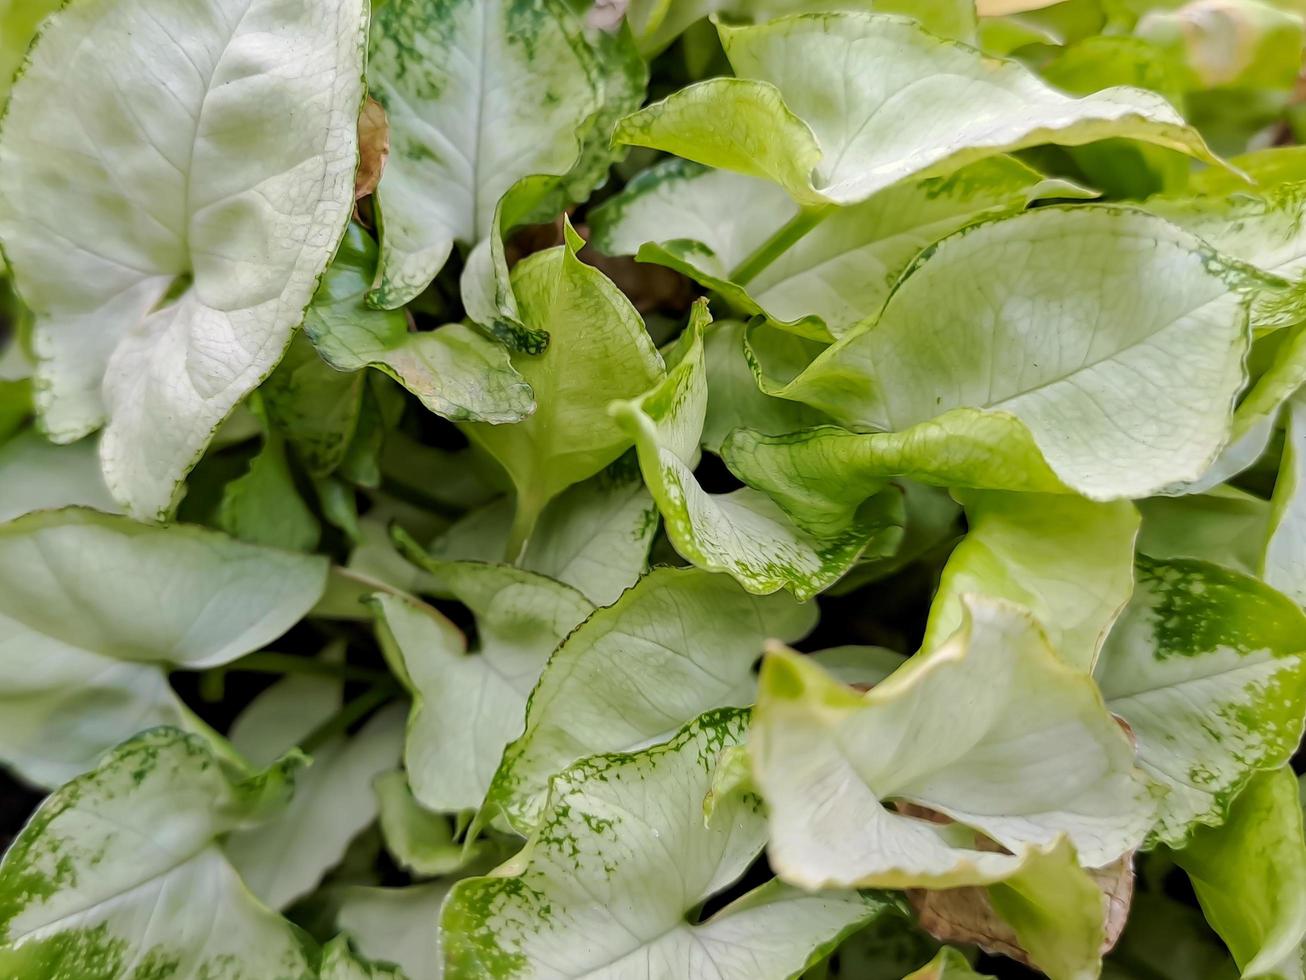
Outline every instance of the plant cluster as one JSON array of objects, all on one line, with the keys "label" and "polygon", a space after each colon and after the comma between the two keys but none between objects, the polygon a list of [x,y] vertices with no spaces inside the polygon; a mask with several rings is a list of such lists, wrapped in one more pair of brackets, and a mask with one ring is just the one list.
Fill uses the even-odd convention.
[{"label": "plant cluster", "polygon": [[0,793],[0,976],[20,980],[458,980],[583,977],[592,980],[889,980],[1045,974],[1055,980],[1300,980],[1306,970],[1306,840],[1294,761],[1306,716],[1306,169],[1299,91],[1305,10],[1279,0],[551,0],[0,0],[0,306],[0,762],[11,775]]}]

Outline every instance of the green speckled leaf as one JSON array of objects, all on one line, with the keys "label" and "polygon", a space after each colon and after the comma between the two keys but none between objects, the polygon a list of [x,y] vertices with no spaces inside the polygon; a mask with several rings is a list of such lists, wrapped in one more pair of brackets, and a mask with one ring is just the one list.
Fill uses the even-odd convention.
[{"label": "green speckled leaf", "polygon": [[371,302],[383,308],[400,308],[424,290],[444,265],[456,243],[470,248],[500,231],[492,225],[499,200],[521,177],[547,175],[553,179],[535,179],[529,206],[553,207],[549,219],[568,201],[583,198],[603,177],[611,158],[607,140],[615,117],[634,108],[642,97],[645,70],[627,37],[588,31],[573,5],[559,0],[525,3],[512,0],[391,0],[377,10],[367,76],[371,93],[386,109],[390,123],[391,153],[376,196],[381,218],[381,264]]},{"label": "green speckled leaf", "polygon": [[1220,825],[1235,795],[1257,771],[1285,765],[1301,738],[1306,707],[1306,617],[1294,602],[1251,577],[1198,560],[1175,559],[1162,562],[1139,555],[1133,599],[1107,639],[1094,674],[1111,709],[1129,725],[1136,740],[1140,767],[1157,788],[1160,806],[1152,840],[1181,847],[1199,825]]},{"label": "green speckled leaf", "polygon": [[650,573],[609,607],[600,610],[570,635],[550,658],[526,708],[525,730],[507,749],[487,797],[519,830],[530,830],[538,820],[549,778],[579,759],[595,753],[631,750],[664,740],[702,711],[751,703],[754,685],[753,667],[768,637],[794,643],[813,628],[816,609],[810,604],[800,605],[787,595],[752,597],[727,577],[695,569],[658,568]]},{"label": "green speckled leaf", "polygon": [[290,795],[302,757],[291,756],[259,775],[227,770],[202,738],[161,727],[120,745],[94,770],[65,785],[44,803],[0,864],[0,973],[26,980],[186,980],[202,977],[218,980],[306,980],[311,974],[303,940],[295,928],[259,903],[246,889],[216,843],[221,834],[274,814]]},{"label": "green speckled leaf", "polygon": [[612,414],[634,438],[644,478],[662,515],[666,533],[679,553],[698,567],[728,573],[752,593],[767,594],[787,588],[802,600],[811,597],[835,581],[864,554],[891,555],[900,541],[903,518],[901,492],[892,488],[864,502],[846,526],[827,534],[811,534],[801,526],[801,513],[791,519],[770,499],[749,487],[719,495],[705,493],[693,473],[709,398],[702,334],[708,320],[705,303],[695,307],[688,329],[668,356],[669,370],[666,379],[636,400],[612,404]]},{"label": "green speckled leaf", "polygon": [[660,980],[667,977],[717,977],[723,980],[789,980],[827,952],[847,933],[894,906],[890,898],[845,892],[809,895],[771,881],[700,922],[694,910],[741,875],[762,849],[767,828],[757,798],[747,794],[724,799],[711,825],[705,824],[701,807],[720,753],[739,743],[746,726],[746,713],[722,710],[701,716],[665,744],[633,755],[599,755],[580,762],[554,778],[539,827],[520,856],[490,877],[466,880],[455,886],[442,914],[447,980],[494,978],[588,978],[592,980]]},{"label": "green speckled leaf", "polygon": [[[1153,806],[1126,736],[1109,714],[1090,676],[1061,662],[1028,612],[1003,601],[968,595],[963,624],[946,644],[913,659],[864,695],[853,691],[798,654],[773,647],[763,664],[750,746],[754,778],[770,809],[769,861],[781,878],[801,887],[946,887],[1002,881],[1068,836],[1086,867],[1103,865],[1139,845],[1151,825]],[[942,825],[890,809],[893,800],[927,807],[957,821]],[[976,847],[978,831],[1007,848],[1006,854]]]}]

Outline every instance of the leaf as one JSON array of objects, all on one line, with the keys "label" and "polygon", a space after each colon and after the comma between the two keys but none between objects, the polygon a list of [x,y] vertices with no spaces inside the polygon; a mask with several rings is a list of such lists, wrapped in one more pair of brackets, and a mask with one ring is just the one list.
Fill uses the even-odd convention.
[{"label": "leaf", "polygon": [[453,883],[442,883],[395,888],[352,887],[345,891],[338,915],[338,923],[352,938],[360,951],[374,960],[397,963],[407,980],[441,980],[443,974],[442,939],[441,930],[436,927],[441,906]]},{"label": "leaf", "polygon": [[[770,864],[784,880],[801,887],[942,887],[989,883],[1007,878],[1067,836],[1086,867],[1103,865],[1138,845],[1151,825],[1153,808],[1127,738],[1106,710],[1091,678],[1059,660],[1028,613],[999,600],[968,596],[964,624],[947,643],[923,657],[919,655],[863,696],[842,686],[800,656],[776,647],[763,662],[754,726],[749,744],[755,780],[770,808]],[[947,827],[889,810],[890,800],[928,807],[958,822]],[[1008,849],[1004,854],[979,849],[968,827]]]},{"label": "leaf", "polygon": [[641,471],[663,517],[666,534],[680,554],[702,569],[726,572],[752,593],[767,594],[786,588],[801,600],[813,596],[841,576],[862,554],[891,555],[899,542],[903,520],[900,494],[892,489],[867,501],[846,527],[825,535],[811,534],[788,518],[769,498],[749,488],[715,496],[704,492],[692,473],[691,464],[696,458],[705,416],[708,391],[702,334],[709,317],[704,303],[692,312],[689,326],[670,356],[667,378],[634,401],[613,403],[610,412],[635,440]]},{"label": "leaf", "polygon": [[431,562],[428,569],[476,616],[478,648],[469,655],[462,634],[434,610],[395,596],[380,594],[373,598],[382,642],[390,644],[401,663],[414,699],[404,759],[414,793],[421,805],[438,812],[477,808],[481,804],[505,747],[521,732],[527,699],[552,651],[595,608],[578,591],[539,575],[503,565]]},{"label": "leaf", "polygon": [[405,313],[371,310],[364,301],[376,265],[377,247],[369,235],[356,224],[351,224],[340,250],[326,275],[304,322],[305,332],[325,361],[338,371],[354,372],[370,366],[393,378],[418,398],[427,409],[446,418],[501,423],[521,422],[534,408],[531,389],[513,367],[504,349],[462,324],[448,324],[431,331],[409,332]]},{"label": "leaf", "polygon": [[383,174],[390,151],[390,141],[389,122],[384,109],[375,99],[369,97],[365,102],[359,121],[360,162],[355,181],[355,199],[360,200],[373,194]]},{"label": "leaf", "polygon": [[1301,945],[1306,936],[1306,845],[1297,781],[1290,767],[1256,774],[1232,803],[1226,822],[1219,828],[1199,828],[1185,847],[1174,854],[1175,861],[1188,872],[1205,916],[1228,946],[1245,977],[1299,975],[1304,963]]},{"label": "leaf", "polygon": [[783,595],[761,598],[749,595],[729,578],[695,569],[657,568],[610,606],[599,610],[563,641],[544,669],[526,707],[524,731],[506,748],[486,801],[500,810],[517,830],[526,832],[538,823],[550,777],[583,757],[599,753],[624,752],[663,741],[698,714],[712,709],[748,704],[753,699],[754,665],[766,640],[772,636],[795,642],[814,627],[815,609]]},{"label": "leaf", "polygon": [[1190,89],[1211,89],[1224,87],[1292,89],[1302,62],[1303,22],[1299,12],[1277,9],[1274,5],[1253,0],[1193,0],[1173,10],[1151,10],[1140,19],[1135,32],[1163,49],[1171,59],[1184,67]]},{"label": "leaf", "polygon": [[737,431],[724,449],[727,462],[746,482],[769,492],[787,509],[822,507],[836,517],[845,513],[887,476],[899,474],[942,485],[1043,492],[1075,491],[1094,500],[1147,496],[1172,483],[1201,476],[1228,441],[1233,401],[1244,380],[1242,361],[1247,349],[1246,294],[1255,288],[1255,274],[1210,252],[1200,241],[1159,219],[1123,208],[1046,208],[971,226],[935,246],[900,283],[877,321],[847,334],[779,393],[818,406],[846,425],[881,431],[855,436],[830,428],[771,439]]},{"label": "leaf", "polygon": [[64,447],[50,443],[35,431],[28,430],[0,445],[0,521],[8,521],[27,513],[75,505],[89,507],[105,513],[116,513],[117,507],[104,484],[99,465],[96,441],[90,438]]},{"label": "leaf", "polygon": [[225,487],[218,513],[218,526],[234,538],[254,544],[294,551],[313,551],[321,539],[321,524],[298,492],[286,455],[283,439],[273,431],[265,435],[263,446],[250,463],[248,471]]},{"label": "leaf", "polygon": [[172,729],[155,729],[119,746],[95,769],[56,791],[41,807],[0,864],[0,966],[10,977],[88,977],[206,975],[242,980],[297,980],[309,974],[309,964],[299,932],[248,893],[218,846],[219,835],[276,811],[293,789],[294,773],[303,760],[291,756],[259,775],[226,770],[203,739]]},{"label": "leaf", "polygon": [[321,974],[322,980],[405,980],[404,975],[397,967],[368,963],[356,957],[350,949],[347,941],[342,938],[337,938],[328,943],[324,950]]},{"label": "leaf", "polygon": [[398,769],[375,776],[373,787],[379,807],[380,825],[387,849],[400,867],[420,876],[435,877],[458,871],[481,856],[486,848],[478,846],[469,847],[454,840],[455,828],[451,819],[423,808],[412,794],[406,774]]},{"label": "leaf", "polygon": [[784,361],[789,357],[802,356],[801,367],[809,362],[807,341],[759,324],[748,327],[741,321],[718,321],[705,326],[704,349],[707,384],[707,405],[700,442],[705,449],[720,455],[723,444],[731,431],[742,426],[771,435],[778,435],[830,421],[823,413],[799,403],[769,395],[761,391],[749,362],[764,353],[768,361]]},{"label": "leaf", "polygon": [[[933,36],[906,19],[881,15],[846,13],[787,17],[754,27],[719,27],[721,41],[737,77],[712,79],[692,85],[620,121],[615,141],[663,150],[704,164],[773,180],[802,206],[857,204],[904,179],[939,176],[986,157],[1048,142],[1074,146],[1109,137],[1126,137],[1169,147],[1215,163],[1201,139],[1158,94],[1121,86],[1072,100],[1042,83],[1020,64],[986,62],[977,50]],[[832,90],[843,94],[838,101],[828,98]]]},{"label": "leaf", "polygon": [[542,823],[521,856],[497,876],[466,880],[455,886],[442,914],[447,978],[551,976],[604,978],[679,975],[763,980],[793,977],[827,953],[843,936],[893,905],[887,898],[846,893],[808,895],[774,882],[763,885],[699,923],[692,913],[704,901],[738,878],[761,850],[766,826],[754,797],[734,797],[720,804],[732,811],[708,826],[695,806],[667,806],[667,800],[701,800],[707,793],[718,753],[740,741],[747,720],[741,711],[709,712],[680,731],[670,742],[633,755],[599,755],[576,764],[553,780]]},{"label": "leaf", "polygon": [[[597,606],[610,605],[646,570],[648,551],[658,527],[658,512],[641,479],[633,454],[626,454],[594,476],[567,489],[545,507],[517,565],[578,589]],[[512,501],[502,498],[464,516],[432,543],[431,556],[439,560],[497,560],[505,554],[513,517]]]},{"label": "leaf", "polygon": [[0,526],[0,647],[4,652],[4,710],[0,714],[0,759],[39,785],[53,786],[93,766],[102,752],[145,728],[182,722],[182,709],[166,680],[167,665],[198,671],[231,662],[277,638],[303,616],[322,593],[328,564],[321,558],[259,548],[193,526],[152,527],[82,509],[33,513]]},{"label": "leaf", "polygon": [[645,69],[626,38],[589,37],[569,6],[561,1],[524,5],[497,0],[397,0],[377,10],[368,70],[369,89],[390,116],[392,154],[375,198],[381,218],[383,258],[371,301],[382,308],[399,308],[422,292],[444,265],[456,242],[471,247],[496,232],[491,223],[499,200],[520,177],[550,175],[536,182],[531,205],[540,206],[551,198],[582,199],[603,177],[610,159],[606,143],[612,118],[635,107],[642,97]]},{"label": "leaf", "polygon": [[[259,397],[268,421],[287,441],[310,476],[324,477],[336,471],[344,463],[362,416],[367,376],[360,372],[347,373],[329,367],[305,333],[296,334],[281,362],[259,389]],[[328,274],[328,282],[334,275],[334,271]],[[309,321],[315,316],[310,310]]]},{"label": "leaf", "polygon": [[629,445],[629,438],[606,411],[613,399],[633,397],[664,377],[664,365],[633,306],[604,275],[576,258],[581,240],[569,229],[564,245],[531,255],[513,269],[512,282],[525,324],[547,332],[552,339],[546,352],[536,356],[516,355],[512,362],[535,392],[538,410],[518,425],[463,424],[463,431],[506,469],[517,492],[516,517],[510,544],[515,559],[545,505],[563,489],[594,475],[616,459]]},{"label": "leaf", "polygon": [[972,969],[971,965],[959,951],[951,947],[944,947],[929,963],[907,976],[903,980],[968,980],[987,977],[987,974],[979,974]]},{"label": "leaf", "polygon": [[1094,674],[1111,710],[1129,725],[1137,744],[1139,767],[1162,792],[1153,840],[1180,848],[1199,825],[1220,825],[1231,802],[1256,771],[1285,765],[1300,740],[1306,708],[1306,671],[1300,654],[1306,649],[1306,618],[1294,602],[1246,575],[1200,561],[1184,559],[1160,561],[1138,556],[1134,597],[1107,639]]},{"label": "leaf", "polygon": [[1268,529],[1263,560],[1259,569],[1265,581],[1302,605],[1306,605],[1306,494],[1303,487],[1303,467],[1306,463],[1306,396],[1297,394],[1288,399],[1287,435],[1268,519]]},{"label": "leaf", "polygon": [[775,325],[817,339],[833,340],[880,309],[900,275],[923,248],[985,214],[1022,210],[1036,196],[1078,196],[1083,192],[1071,185],[1059,186],[1013,158],[1003,156],[977,162],[953,174],[895,186],[858,205],[837,210],[744,284],[734,273],[800,211],[781,189],[764,180],[670,159],[637,176],[624,190],[590,215],[594,246],[612,255],[636,254],[639,260],[669,266],[721,295],[741,315],[763,314]]},{"label": "leaf", "polygon": [[7,100],[12,82],[27,54],[28,48],[43,20],[62,5],[60,0],[0,0],[0,110]]},{"label": "leaf", "polygon": [[[232,408],[270,373],[285,350],[343,233],[352,209],[367,11],[361,0],[224,2],[196,6],[148,0],[138,4],[79,4],[51,17],[10,100],[0,137],[0,236],[24,301],[36,315],[38,406],[45,430],[59,442],[75,441],[105,423],[101,457],[109,489],[132,515],[166,519],[180,495],[183,479]],[[276,49],[265,49],[266,31],[276,29]]]},{"label": "leaf", "polygon": [[[313,750],[312,765],[297,778],[296,793],[284,813],[258,827],[232,832],[223,849],[252,893],[271,908],[282,909],[312,890],[329,870],[341,860],[351,840],[377,818],[378,804],[370,791],[372,779],[398,761],[402,748],[403,710],[389,707],[376,714],[352,736],[334,738]],[[234,721],[229,736],[234,747],[257,765],[299,745],[342,707],[343,683],[330,677],[288,676],[263,692]]]},{"label": "leaf", "polygon": [[969,531],[945,564],[921,647],[928,652],[956,632],[964,617],[964,595],[979,593],[1024,605],[1041,624],[1054,648],[1068,664],[1090,672],[1113,622],[1128,602],[1133,586],[1134,541],[1139,527],[1138,514],[1128,502],[1096,503],[1068,495],[1016,494],[988,491],[957,491],[957,498],[964,505]]},{"label": "leaf", "polygon": [[1260,568],[1269,531],[1270,502],[1227,486],[1220,486],[1208,493],[1174,497],[1158,497],[1138,502],[1142,520],[1137,546],[1139,552],[1157,559],[1194,558],[1223,565],[1236,571],[1255,576]]}]

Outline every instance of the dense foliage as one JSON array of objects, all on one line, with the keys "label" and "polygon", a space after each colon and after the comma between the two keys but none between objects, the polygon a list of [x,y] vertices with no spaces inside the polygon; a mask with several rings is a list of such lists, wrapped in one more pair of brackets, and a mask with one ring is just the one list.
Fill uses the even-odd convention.
[{"label": "dense foliage", "polygon": [[0,0],[0,288],[0,762],[10,774],[0,789],[0,976],[22,980],[476,980],[480,978],[920,980],[1043,972],[1054,980],[1301,979],[1306,971],[1306,839],[1294,762],[1306,716],[1306,154],[1301,148],[1303,13],[1282,0],[679,0]]}]

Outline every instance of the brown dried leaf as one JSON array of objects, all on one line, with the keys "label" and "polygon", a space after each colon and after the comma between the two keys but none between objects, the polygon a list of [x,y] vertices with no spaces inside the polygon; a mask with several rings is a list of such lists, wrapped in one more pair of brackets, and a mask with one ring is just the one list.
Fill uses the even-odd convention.
[{"label": "brown dried leaf", "polygon": [[390,136],[388,120],[384,108],[370,96],[366,101],[358,122],[360,161],[356,176],[355,201],[372,195],[381,178],[390,150]]},{"label": "brown dried leaf", "polygon": [[[994,911],[985,886],[972,886],[939,890],[909,889],[906,894],[918,916],[920,926],[942,942],[972,943],[989,953],[1004,955],[1028,966],[1034,967],[1011,927]],[[1106,920],[1102,953],[1110,951],[1118,940],[1127,920],[1133,893],[1134,878],[1131,852],[1102,868],[1086,869],[1102,893]],[[912,804],[902,803],[895,806],[901,813],[938,823],[949,823],[949,819],[934,811]],[[1001,846],[980,837],[975,845],[981,850],[1004,851]]]}]

